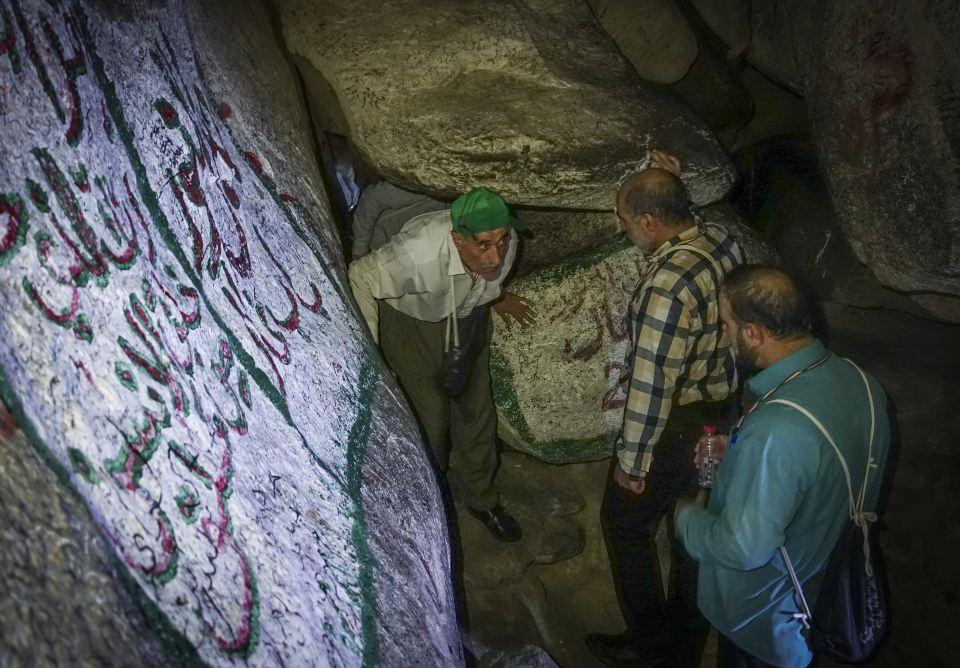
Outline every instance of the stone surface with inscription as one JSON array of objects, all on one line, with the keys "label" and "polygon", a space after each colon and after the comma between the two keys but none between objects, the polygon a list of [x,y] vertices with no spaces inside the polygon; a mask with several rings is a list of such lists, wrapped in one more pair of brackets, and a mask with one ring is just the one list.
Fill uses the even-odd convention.
[{"label": "stone surface with inscription", "polygon": [[626,398],[618,381],[624,373],[624,360],[631,334],[625,320],[627,304],[646,262],[641,252],[623,239],[612,239],[592,252],[559,263],[518,280],[509,289],[533,301],[537,310],[535,323],[528,329],[497,327],[491,350],[492,383],[499,416],[498,434],[511,446],[552,464],[608,457],[621,422]]},{"label": "stone surface with inscription", "polygon": [[[547,462],[562,463],[591,460],[608,456],[621,426],[626,397],[620,378],[630,373],[623,362],[630,342],[630,330],[626,321],[628,305],[646,261],[642,253],[614,231],[610,214],[586,214],[567,217],[556,211],[531,218],[543,230],[548,220],[561,231],[565,225],[589,226],[604,243],[509,283],[509,289],[531,300],[537,312],[532,327],[506,329],[498,319],[491,354],[493,388],[499,416],[498,435],[511,446]],[[704,222],[723,227],[739,239],[748,262],[778,264],[780,258],[774,249],[740,219],[729,204],[721,203],[701,210]]]},{"label": "stone surface with inscription", "polygon": [[[307,139],[309,131],[288,69],[260,3],[59,1],[0,0],[0,321],[0,393],[23,433],[101,532],[127,585],[174,660],[209,664],[456,665],[462,661],[449,578],[449,547],[440,496],[414,422],[377,355],[347,292],[344,264]],[[28,664],[42,656],[70,656],[76,663],[129,661],[130,632],[112,644],[91,641],[89,656],[45,650],[45,643],[69,642],[21,620],[15,608],[0,607],[1,622]],[[24,559],[29,568],[44,569],[44,559]],[[112,647],[125,656],[102,656],[102,647]]]}]

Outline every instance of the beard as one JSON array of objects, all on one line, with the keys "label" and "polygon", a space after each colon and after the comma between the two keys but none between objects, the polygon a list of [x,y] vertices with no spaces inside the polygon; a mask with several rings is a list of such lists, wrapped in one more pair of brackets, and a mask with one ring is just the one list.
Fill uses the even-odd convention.
[{"label": "beard", "polygon": [[757,361],[758,354],[756,350],[750,349],[739,330],[736,335],[735,340],[731,341],[731,355],[736,365],[745,371],[748,375],[758,370]]}]

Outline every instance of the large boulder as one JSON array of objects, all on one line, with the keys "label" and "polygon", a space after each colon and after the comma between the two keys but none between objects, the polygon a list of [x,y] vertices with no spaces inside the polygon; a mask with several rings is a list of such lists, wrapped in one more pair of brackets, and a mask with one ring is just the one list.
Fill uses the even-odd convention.
[{"label": "large boulder", "polygon": [[732,143],[737,131],[751,120],[755,111],[750,94],[732,67],[714,47],[706,37],[700,37],[700,54],[688,73],[669,88],[713,130],[725,145]]},{"label": "large boulder", "polygon": [[[517,269],[518,274],[528,274],[537,270],[546,268],[562,260],[567,260],[606,243],[620,235],[618,219],[613,212],[601,212],[570,210],[521,210],[520,215],[528,227]],[[745,223],[728,202],[721,202],[700,209],[703,220],[726,227],[740,240],[750,261],[763,263],[778,262],[777,254],[771,245]]]},{"label": "large boulder", "polygon": [[[122,584],[109,543],[79,497],[63,485],[14,424],[6,410],[0,404],[0,527],[0,573],[4,574],[4,592],[0,600],[0,654],[8,665],[35,665],[40,656],[51,665],[111,664],[123,656],[129,665],[162,666],[171,658],[150,628],[143,610]],[[187,660],[193,656],[189,650],[177,658]]]},{"label": "large boulder", "polygon": [[689,0],[709,27],[729,46],[728,57],[732,59],[743,54],[764,73],[796,93],[802,93],[806,84],[806,55],[809,49],[815,48],[811,43],[823,21],[822,4],[830,4],[829,0],[819,0],[813,3],[800,0],[773,3],[744,0]]},{"label": "large boulder", "polygon": [[839,221],[857,257],[868,265],[885,285],[903,291],[960,295],[960,50],[960,16],[955,3],[947,2],[882,2],[827,3],[806,93],[814,133]]},{"label": "large boulder", "polygon": [[916,294],[922,304],[944,317],[956,319],[960,313],[960,201],[960,124],[957,111],[960,91],[960,20],[955,3],[941,0],[872,2],[863,0],[838,3],[827,0],[768,3],[724,2],[693,0],[704,19],[733,46],[749,35],[748,44],[736,46],[760,69],[805,96],[811,126],[840,225],[858,259],[868,265],[887,287]]},{"label": "large boulder", "polygon": [[519,215],[528,226],[518,264],[517,273],[526,274],[569,258],[616,237],[620,234],[618,218],[612,209],[613,195],[611,193],[611,210],[604,212],[581,210],[536,209],[519,211]]},{"label": "large boulder", "polygon": [[400,186],[450,199],[476,185],[492,187],[515,204],[608,210],[617,181],[636,166],[649,147],[667,147],[682,158],[693,197],[699,204],[719,200],[735,180],[729,161],[708,130],[691,112],[645,83],[616,48],[582,0],[480,1],[465,3],[455,0],[349,0],[293,0],[279,4],[284,34],[291,52],[315,70],[304,80],[325,82],[315,96],[332,89],[343,112],[324,115],[345,119],[353,143],[386,179]]},{"label": "large boulder", "polygon": [[[499,417],[498,433],[502,440],[516,449],[553,464],[586,461],[609,456],[621,425],[626,396],[618,380],[628,372],[623,362],[631,339],[626,319],[628,302],[647,263],[642,253],[612,230],[608,239],[587,253],[581,253],[515,280],[508,289],[533,301],[536,310],[535,323],[527,329],[497,327],[491,351],[492,384]],[[748,262],[779,263],[778,254],[738,217],[728,203],[705,208],[702,213],[706,222],[724,227],[740,240]],[[597,214],[596,227],[608,222],[608,214]]]},{"label": "large boulder", "polygon": [[[210,666],[258,663],[455,665],[461,661],[449,575],[449,553],[441,500],[413,420],[381,363],[347,293],[342,254],[330,221],[293,79],[259,2],[73,3],[24,0],[0,5],[3,167],[0,182],[0,391],[30,443],[92,517],[79,513],[30,515],[60,532],[65,521],[77,536],[96,526],[160,638]],[[103,644],[94,638],[77,652],[47,649],[65,641],[52,619],[25,664],[62,656],[77,664],[139,662],[128,632],[109,645],[122,655],[97,658]],[[103,584],[100,575],[58,590],[59,576],[40,581],[45,601],[59,597],[64,613]],[[19,607],[1,606],[4,639],[33,629]],[[51,501],[47,485],[1,494],[39,507]],[[57,568],[61,554],[22,561],[25,569]],[[24,441],[14,441],[11,456],[27,465]],[[2,476],[2,485],[27,485],[28,481]]]},{"label": "large boulder", "polygon": [[586,0],[596,17],[640,76],[649,81],[667,84],[672,84],[684,77],[698,57],[698,40],[683,14],[673,0]]},{"label": "large boulder", "polygon": [[624,370],[624,360],[630,337],[625,318],[627,304],[646,262],[641,252],[623,239],[613,239],[591,253],[566,260],[515,282],[510,289],[535,303],[537,321],[528,330],[497,328],[491,350],[491,367],[493,391],[498,410],[498,434],[508,445],[550,463],[585,461],[609,456],[622,419],[625,396],[618,381]]}]

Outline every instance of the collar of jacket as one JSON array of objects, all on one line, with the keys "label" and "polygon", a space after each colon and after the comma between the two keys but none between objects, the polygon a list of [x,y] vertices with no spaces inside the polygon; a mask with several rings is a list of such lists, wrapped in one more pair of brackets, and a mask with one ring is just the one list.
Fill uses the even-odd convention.
[{"label": "collar of jacket", "polygon": [[459,252],[453,240],[451,231],[446,237],[444,244],[444,249],[448,255],[448,269],[447,274],[450,276],[466,275],[467,271],[459,255]]},{"label": "collar of jacket", "polygon": [[705,225],[699,220],[695,218],[695,223],[669,240],[665,242],[650,256],[651,260],[659,259],[673,247],[681,244],[688,243],[702,236],[706,231]]},{"label": "collar of jacket", "polygon": [[785,378],[795,371],[802,369],[824,356],[827,352],[826,347],[819,339],[814,339],[811,343],[753,375],[747,380],[746,388],[759,397],[777,385]]}]

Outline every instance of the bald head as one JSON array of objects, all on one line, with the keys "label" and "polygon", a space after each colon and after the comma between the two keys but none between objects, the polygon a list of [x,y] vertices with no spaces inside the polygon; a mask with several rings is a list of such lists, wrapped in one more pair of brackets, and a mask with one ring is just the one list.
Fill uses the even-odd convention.
[{"label": "bald head", "polygon": [[691,217],[689,195],[682,181],[672,173],[664,169],[656,168],[649,168],[634,174],[623,182],[618,193],[618,209],[629,217],[638,217],[645,213],[651,214],[666,225],[678,226],[689,222]]},{"label": "bald head", "polygon": [[762,265],[743,265],[731,271],[724,280],[721,291],[729,306],[730,313],[739,325],[753,324],[762,327],[773,338],[784,341],[810,336],[814,330],[816,321],[814,301],[808,291],[788,274],[778,268]]}]

